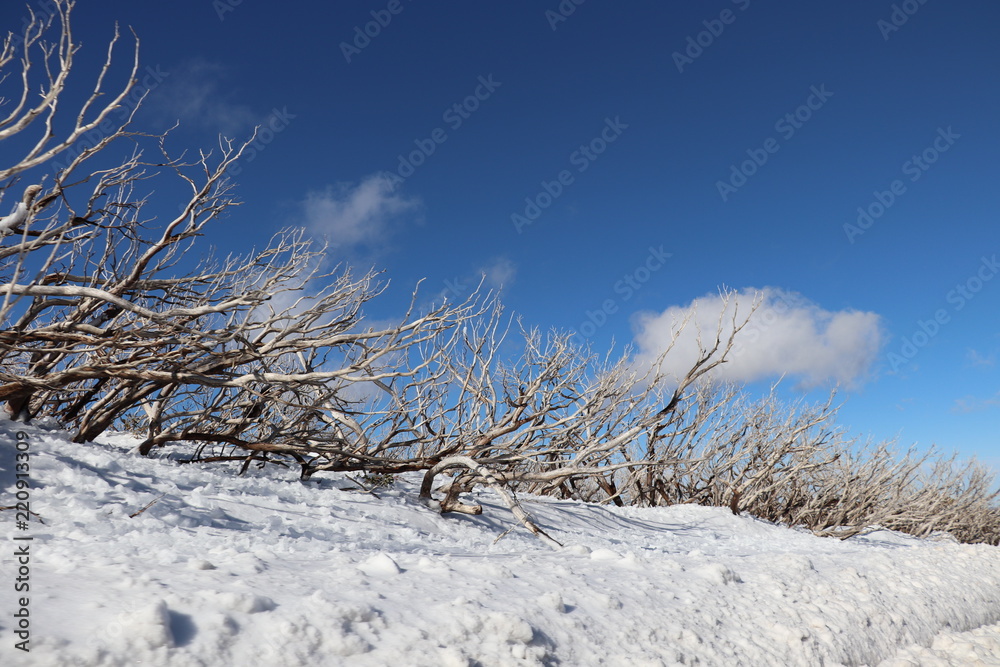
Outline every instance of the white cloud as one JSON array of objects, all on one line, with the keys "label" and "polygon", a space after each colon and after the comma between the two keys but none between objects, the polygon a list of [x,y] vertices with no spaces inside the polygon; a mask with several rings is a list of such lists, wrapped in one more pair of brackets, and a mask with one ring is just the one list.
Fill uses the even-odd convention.
[{"label": "white cloud", "polygon": [[517,271],[515,263],[508,258],[504,257],[499,257],[492,260],[484,266],[480,268],[478,273],[483,277],[485,285],[490,288],[498,290],[502,288],[509,287],[514,281]]},{"label": "white cloud", "polygon": [[341,248],[362,245],[377,245],[388,236],[388,223],[393,217],[418,205],[417,199],[407,199],[394,191],[391,182],[382,175],[371,175],[355,185],[341,183],[323,190],[309,192],[303,203],[306,226],[312,234],[328,239],[332,246]]},{"label": "white cloud", "polygon": [[742,382],[750,382],[784,375],[797,378],[803,387],[813,387],[829,382],[850,386],[860,383],[877,357],[883,338],[880,318],[876,313],[853,311],[828,312],[800,295],[773,288],[759,290],[745,289],[727,300],[720,295],[706,295],[685,306],[673,306],[660,313],[644,312],[634,316],[639,361],[650,363],[669,347],[674,334],[676,340],[663,368],[675,376],[686,372],[697,357],[700,337],[706,343],[713,342],[722,315],[723,335],[727,337],[732,330],[734,313],[739,323],[749,314],[755,297],[762,302],[748,324],[737,336],[727,362],[714,371],[714,378]]}]

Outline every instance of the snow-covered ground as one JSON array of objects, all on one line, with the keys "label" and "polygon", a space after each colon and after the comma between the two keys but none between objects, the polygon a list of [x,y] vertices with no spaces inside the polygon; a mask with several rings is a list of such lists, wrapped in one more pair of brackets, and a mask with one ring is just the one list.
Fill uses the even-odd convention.
[{"label": "snow-covered ground", "polygon": [[[233,468],[180,465],[168,458],[146,459],[127,452],[132,444],[124,435],[91,445],[68,444],[59,432],[0,421],[0,505],[13,505],[15,433],[22,430],[30,451],[31,510],[38,513],[25,531],[17,528],[14,509],[0,512],[4,540],[0,591],[0,665],[391,665],[395,666],[502,665],[1000,665],[1000,600],[1000,548],[922,540],[883,531],[845,541],[823,539],[717,509],[689,506],[632,510],[528,497],[525,506],[565,548],[557,553],[519,527],[497,541],[513,519],[490,492],[477,496],[486,509],[483,517],[439,516],[417,502],[414,478],[403,479],[377,495],[344,490],[352,485],[345,477],[299,482],[295,471],[270,468],[240,479]],[[18,605],[16,547],[30,543],[30,654],[15,649]]]}]

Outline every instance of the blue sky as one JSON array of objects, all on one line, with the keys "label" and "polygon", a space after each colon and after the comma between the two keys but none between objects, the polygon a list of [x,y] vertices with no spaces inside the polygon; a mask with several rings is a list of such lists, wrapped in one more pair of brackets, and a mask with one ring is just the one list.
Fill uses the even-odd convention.
[{"label": "blue sky", "polygon": [[[863,435],[960,450],[999,464],[1000,369],[998,198],[999,6],[984,0],[806,3],[717,0],[703,3],[524,1],[455,3],[443,7],[409,0],[341,3],[180,0],[170,3],[80,0],[74,28],[84,44],[78,73],[93,72],[116,19],[140,34],[149,98],[139,122],[152,130],[180,121],[171,143],[175,148],[210,146],[219,131],[242,139],[259,123],[271,128],[239,175],[242,206],[209,239],[225,250],[244,250],[287,225],[305,225],[331,239],[335,259],[383,268],[393,287],[372,315],[390,316],[421,277],[428,295],[469,291],[484,272],[491,287],[503,283],[503,301],[530,325],[577,330],[599,349],[633,342],[647,355],[663,345],[671,319],[697,304],[699,320],[718,312],[718,289],[724,285],[745,295],[763,289],[768,317],[727,373],[759,387],[785,373],[785,394],[819,399],[833,383],[842,386],[842,423]],[[24,12],[8,2],[0,12],[6,25],[16,28]]]}]

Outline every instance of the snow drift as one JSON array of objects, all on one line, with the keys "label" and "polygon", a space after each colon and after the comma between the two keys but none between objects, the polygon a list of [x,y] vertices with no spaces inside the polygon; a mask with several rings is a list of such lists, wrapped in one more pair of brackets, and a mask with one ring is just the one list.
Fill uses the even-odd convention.
[{"label": "snow drift", "polygon": [[[651,509],[607,507],[545,498],[521,498],[542,527],[568,546],[557,553],[516,525],[510,516],[490,491],[476,495],[485,510],[481,517],[438,515],[416,502],[415,481],[405,478],[372,496],[341,475],[301,483],[293,471],[252,469],[243,479],[233,469],[203,468],[129,454],[135,442],[123,435],[96,444],[73,445],[58,431],[0,421],[0,484],[5,500],[13,497],[15,432],[29,444],[32,520],[27,530],[17,530],[12,509],[1,513],[5,535],[0,660],[5,665],[627,665],[790,665],[937,664],[1000,664],[1000,631],[983,626],[1000,622],[1000,549],[916,539],[883,530],[842,542],[734,515],[723,509],[684,505]],[[14,649],[13,537],[32,535],[30,589],[31,635],[29,653]]]}]

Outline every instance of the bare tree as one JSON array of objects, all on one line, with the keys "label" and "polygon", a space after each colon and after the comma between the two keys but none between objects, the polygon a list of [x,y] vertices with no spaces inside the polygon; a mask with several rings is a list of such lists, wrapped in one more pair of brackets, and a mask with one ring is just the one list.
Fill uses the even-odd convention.
[{"label": "bare tree", "polygon": [[[21,34],[7,33],[0,51],[0,72],[6,76],[9,66],[17,59],[20,71],[17,79],[19,90],[6,99],[17,100],[5,116],[0,118],[0,141],[7,141],[22,133],[33,132],[37,138],[26,142],[27,147],[19,160],[12,165],[0,168],[0,182],[5,182],[21,173],[48,163],[97,131],[102,136],[75,158],[81,163],[122,135],[126,123],[107,131],[105,126],[113,111],[120,108],[135,84],[139,63],[139,39],[135,39],[130,76],[114,93],[105,90],[106,78],[112,65],[114,50],[119,39],[118,28],[108,46],[106,57],[89,96],[77,112],[71,128],[61,134],[55,129],[60,100],[66,89],[79,45],[74,39],[69,18],[75,2],[71,0],[54,0],[50,5],[55,11],[46,17],[38,17],[29,6],[30,17]],[[58,35],[52,43],[44,40],[57,17],[59,22]],[[71,176],[75,170],[72,166],[64,171],[64,177]],[[63,178],[56,178],[56,197]],[[47,196],[35,206],[42,207],[46,203]]]},{"label": "bare tree", "polygon": [[[308,447],[317,409],[343,409],[345,386],[416,375],[434,359],[411,364],[404,351],[471,316],[470,303],[442,306],[419,315],[413,306],[396,325],[365,329],[362,307],[382,291],[373,272],[355,279],[347,268],[324,271],[325,253],[297,230],[279,233],[265,249],[244,257],[207,260],[178,271],[199,236],[237,204],[227,172],[247,147],[222,138],[214,151],[201,151],[193,158],[170,156],[165,138],[130,131],[134,108],[115,125],[109,119],[135,85],[136,58],[129,78],[106,106],[93,109],[104,90],[118,35],[113,38],[93,92],[76,115],[75,126],[62,141],[54,141],[52,131],[60,97],[65,92],[76,49],[69,22],[73,2],[61,0],[54,20],[32,16],[20,41],[8,36],[0,63],[10,65],[19,41],[20,78],[21,96],[0,128],[0,139],[14,143],[44,117],[42,135],[19,161],[0,171],[7,192],[18,174],[40,174],[46,166],[56,170],[27,188],[21,201],[0,224],[5,233],[0,253],[3,330],[0,334],[0,396],[14,418],[28,419],[44,411],[75,427],[75,441],[93,440],[127,412],[143,411],[148,425],[143,453],[171,441],[190,440],[274,448],[282,445],[264,432],[286,422],[300,428],[280,430],[284,439]],[[147,213],[149,200],[140,190],[150,179],[172,174],[189,190],[176,215],[162,221]],[[43,62],[42,102],[32,107],[28,102],[37,60]],[[112,147],[131,145],[125,160],[107,165]],[[55,44],[46,44],[41,37],[50,29],[59,32]],[[143,157],[151,142],[158,154],[152,162]],[[52,161],[65,152],[62,167]]]},{"label": "bare tree", "polygon": [[[90,441],[127,420],[142,436],[139,452],[147,455],[171,443],[189,443],[197,460],[298,466],[302,480],[322,472],[423,473],[420,498],[437,512],[482,512],[465,494],[483,485],[494,490],[523,526],[552,546],[560,545],[533,519],[518,496],[528,493],[646,506],[689,502],[714,505],[840,537],[855,535],[876,524],[922,536],[945,530],[965,541],[1000,540],[1000,513],[986,467],[913,454],[898,457],[888,445],[860,447],[833,427],[833,397],[821,406],[784,406],[772,395],[752,402],[740,387],[712,381],[760,302],[740,316],[728,290],[714,331],[698,332],[697,356],[676,375],[665,372],[679,334],[697,320],[676,323],[675,338],[655,363],[643,367],[629,353],[598,355],[567,333],[532,330],[506,315],[494,296],[477,291],[460,303],[423,304],[415,287],[407,310],[389,324],[369,325],[365,308],[386,289],[373,271],[358,276],[345,267],[329,267],[325,249],[294,228],[278,232],[264,248],[241,255],[191,261],[198,239],[237,206],[229,174],[248,146],[222,138],[214,149],[173,156],[166,137],[132,130],[139,40],[126,79],[114,87],[109,81],[119,37],[117,28],[84,102],[65,121],[62,107],[78,45],[69,26],[73,0],[55,0],[49,17],[31,15],[20,35],[7,35],[0,53],[0,137],[12,162],[0,165],[0,205],[14,204],[0,225],[0,399],[15,420],[51,415],[73,430],[75,442]],[[150,180],[169,177],[186,189],[174,215],[156,216]]]}]

